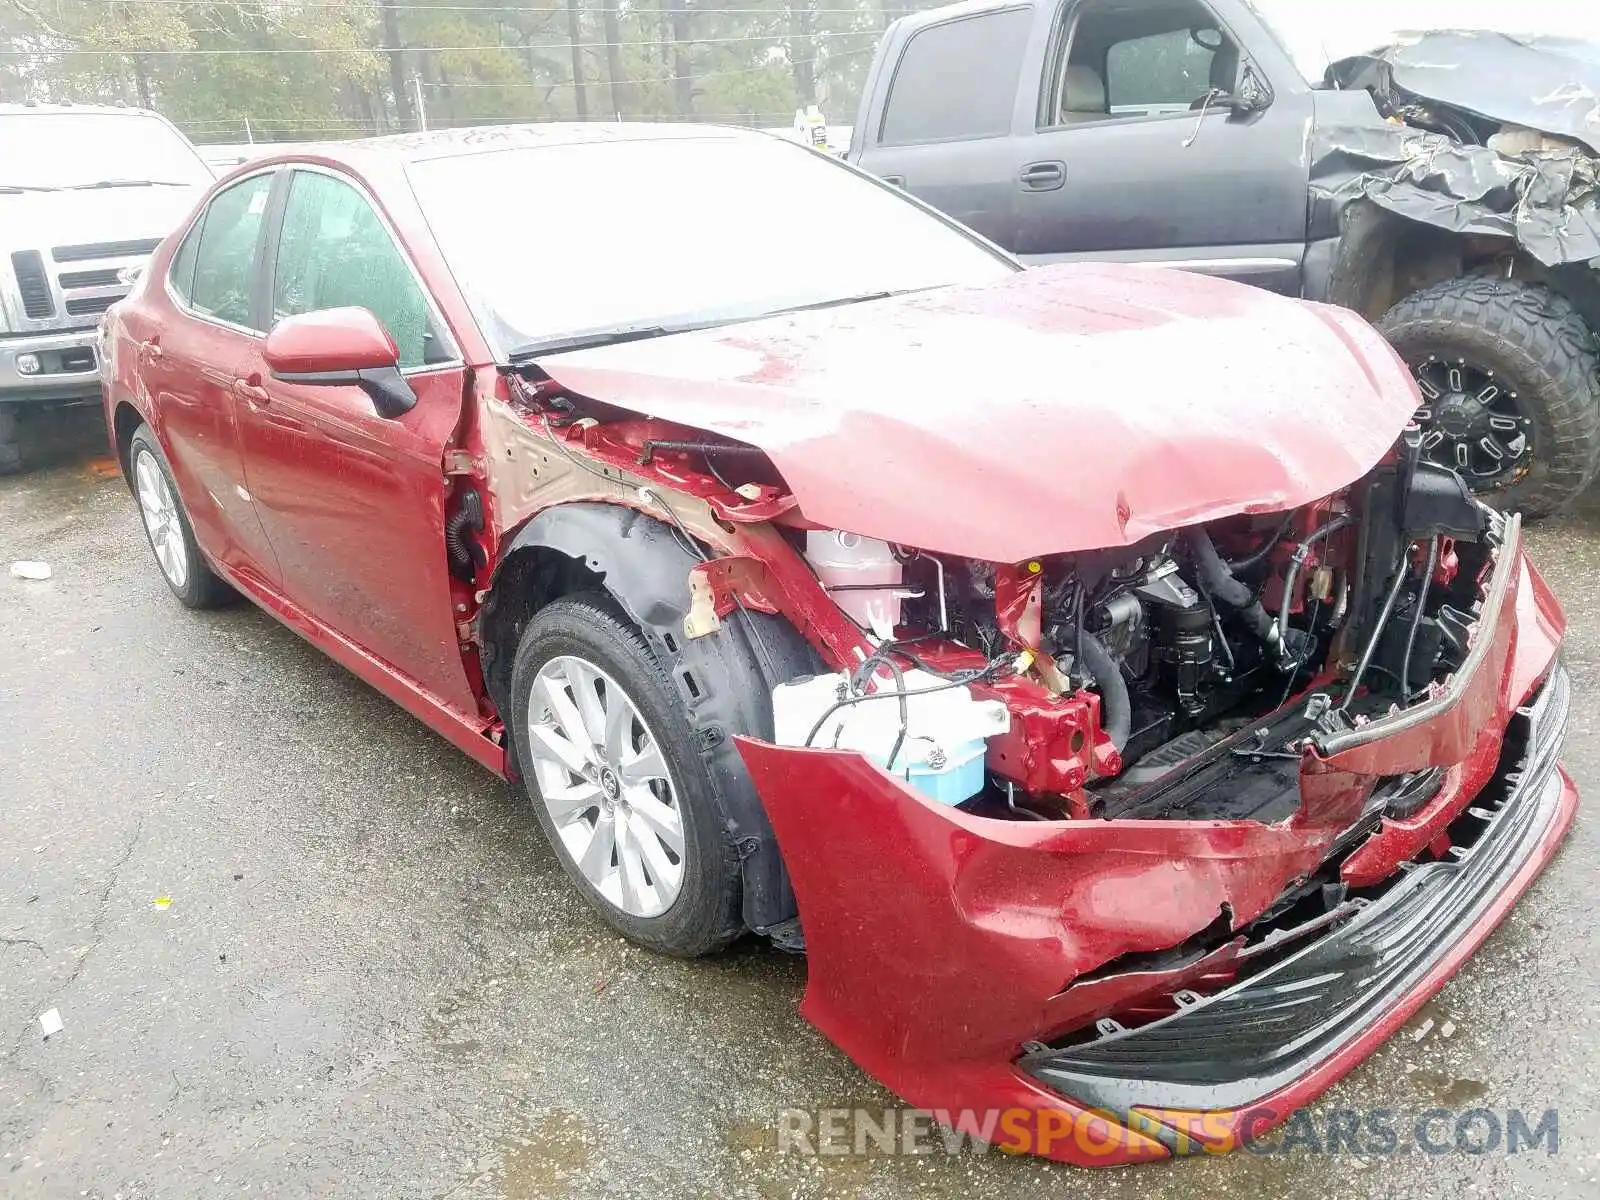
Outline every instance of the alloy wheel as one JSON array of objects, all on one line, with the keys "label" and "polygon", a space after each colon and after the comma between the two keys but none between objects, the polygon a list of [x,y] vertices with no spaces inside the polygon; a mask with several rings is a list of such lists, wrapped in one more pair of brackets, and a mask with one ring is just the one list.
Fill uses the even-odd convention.
[{"label": "alloy wheel", "polygon": [[189,563],[177,501],[165,476],[154,456],[147,450],[141,448],[137,451],[134,468],[136,490],[143,520],[161,570],[173,587],[181,591],[188,581]]},{"label": "alloy wheel", "polygon": [[527,712],[531,764],[538,792],[564,848],[585,879],[613,906],[635,917],[657,917],[673,905],[683,885],[686,853],[683,818],[677,788],[655,736],[627,692],[603,669],[577,656],[561,655],[544,664],[535,676]]},{"label": "alloy wheel", "polygon": [[1433,355],[1412,368],[1424,401],[1415,416],[1423,430],[1422,451],[1429,460],[1456,470],[1475,491],[1508,487],[1526,474],[1533,462],[1533,424],[1519,404],[1517,394],[1496,377],[1495,372],[1460,358],[1450,360]]}]

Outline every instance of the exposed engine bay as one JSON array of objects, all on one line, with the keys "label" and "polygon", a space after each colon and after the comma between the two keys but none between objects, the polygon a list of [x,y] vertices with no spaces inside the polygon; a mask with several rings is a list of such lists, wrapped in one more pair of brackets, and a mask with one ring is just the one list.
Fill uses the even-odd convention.
[{"label": "exposed engine bay", "polygon": [[[1042,558],[1010,567],[889,548],[903,569],[894,581],[893,636],[883,638],[826,714],[880,695],[880,741],[896,728],[889,711],[899,696],[901,717],[893,749],[868,754],[905,775],[906,693],[955,687],[1007,706],[1010,728],[988,739],[987,774],[979,793],[963,801],[974,812],[1018,818],[1098,817],[1280,820],[1295,811],[1299,763],[1308,748],[1425,699],[1466,657],[1503,519],[1472,497],[1455,473],[1419,460],[1415,435],[1394,459],[1345,492],[1290,512],[1239,517],[1157,536],[1132,547]],[[1419,805],[1438,789],[1435,781],[1396,780],[1393,805]],[[826,583],[836,598],[890,585]],[[819,719],[804,744],[831,744]],[[886,632],[882,612],[867,614]]]}]

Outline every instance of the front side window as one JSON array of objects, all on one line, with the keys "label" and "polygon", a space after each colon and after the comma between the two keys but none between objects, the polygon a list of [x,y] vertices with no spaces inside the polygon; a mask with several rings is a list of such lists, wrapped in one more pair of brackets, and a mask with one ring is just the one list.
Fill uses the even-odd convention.
[{"label": "front side window", "polygon": [[1205,46],[1186,28],[1114,43],[1107,51],[1106,76],[1109,106],[1111,113],[1151,113],[1165,111],[1186,111],[1211,89],[1216,51]]},{"label": "front side window", "polygon": [[[250,177],[221,191],[210,202],[199,226],[199,239],[193,263],[193,278],[188,291],[188,302],[196,311],[240,327],[253,328],[251,295],[259,240],[273,176],[269,173]],[[175,260],[174,270],[182,264]]]},{"label": "front side window", "polygon": [[299,171],[294,175],[285,209],[274,274],[273,320],[324,309],[351,306],[369,309],[389,331],[399,351],[399,366],[404,369],[451,359],[432,329],[427,301],[407,262],[366,198],[350,184],[321,172]]},{"label": "front side window", "polygon": [[948,140],[1004,136],[1010,129],[1023,55],[1032,21],[1030,10],[1023,9],[988,13],[934,25],[916,32],[910,39],[892,80],[878,140],[885,145],[901,145]]},{"label": "front side window", "polygon": [[1066,36],[1057,39],[1062,51],[1053,65],[1052,107],[1043,114],[1046,125],[1069,126],[1120,118],[1182,113],[1199,106],[1213,88],[1232,95],[1238,88],[1241,58],[1238,48],[1221,29],[1209,9],[1197,0],[1186,0],[1164,7],[1127,6],[1110,0],[1086,0],[1066,11]]}]

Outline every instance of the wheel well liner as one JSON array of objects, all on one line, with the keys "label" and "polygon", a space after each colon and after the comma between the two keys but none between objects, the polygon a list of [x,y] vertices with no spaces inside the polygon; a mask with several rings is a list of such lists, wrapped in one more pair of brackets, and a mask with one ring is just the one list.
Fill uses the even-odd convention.
[{"label": "wheel well liner", "polygon": [[128,476],[130,465],[129,458],[131,439],[144,420],[131,402],[124,400],[118,403],[113,413],[112,433],[120,467],[125,478]]},{"label": "wheel well liner", "polygon": [[745,924],[760,932],[796,916],[795,900],[767,817],[732,735],[742,733],[769,740],[772,736],[771,685],[821,669],[814,651],[786,620],[763,613],[735,612],[714,635],[687,639],[682,624],[691,603],[687,576],[699,558],[679,531],[654,518],[621,505],[581,502],[547,508],[528,521],[505,546],[480,622],[481,662],[489,696],[503,718],[510,714],[510,670],[523,629],[540,607],[575,591],[604,590],[636,625],[671,679],[698,743],[721,810],[725,833],[740,855]]},{"label": "wheel well liner", "polygon": [[1396,215],[1367,199],[1351,203],[1343,213],[1340,235],[1326,287],[1326,295],[1317,298],[1350,309],[1374,323],[1407,296],[1438,283],[1482,271],[1485,263],[1511,261],[1516,277],[1544,284],[1570,300],[1590,327],[1600,335],[1600,278],[1584,263],[1545,268],[1510,240],[1473,238]]}]

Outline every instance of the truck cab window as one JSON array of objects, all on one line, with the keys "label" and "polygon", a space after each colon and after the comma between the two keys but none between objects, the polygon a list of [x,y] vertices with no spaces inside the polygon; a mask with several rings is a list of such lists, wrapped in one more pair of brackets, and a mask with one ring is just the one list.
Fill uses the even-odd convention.
[{"label": "truck cab window", "polygon": [[902,145],[949,140],[1003,136],[1009,133],[1023,55],[1031,25],[1031,10],[1024,8],[985,13],[928,27],[911,36],[894,74],[878,137],[882,145]]},{"label": "truck cab window", "polygon": [[1088,0],[1066,11],[1066,36],[1058,39],[1061,50],[1054,68],[1054,104],[1046,114],[1046,124],[1060,126],[1117,118],[1185,113],[1199,105],[1214,87],[1232,95],[1238,84],[1240,56],[1237,46],[1221,31],[1209,9],[1197,0],[1177,0],[1173,3],[1127,7],[1116,0]]}]

